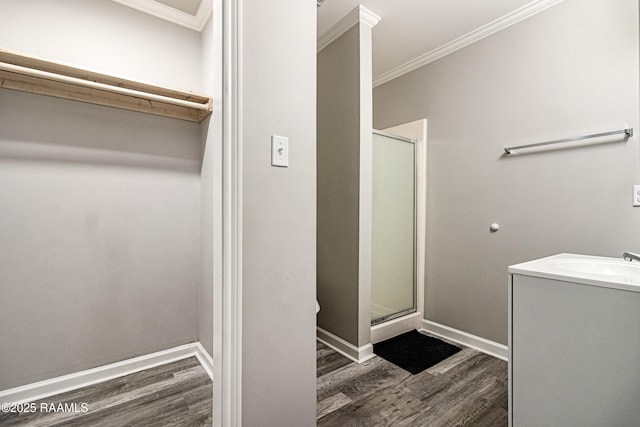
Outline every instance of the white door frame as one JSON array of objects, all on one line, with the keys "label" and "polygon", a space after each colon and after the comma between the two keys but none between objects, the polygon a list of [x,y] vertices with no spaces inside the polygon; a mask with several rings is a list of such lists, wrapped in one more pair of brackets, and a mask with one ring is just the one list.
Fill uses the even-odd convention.
[{"label": "white door frame", "polygon": [[222,14],[219,18],[214,15],[215,24],[222,25],[223,37],[223,88],[222,187],[222,253],[216,256],[221,256],[222,274],[221,289],[214,289],[214,300],[217,296],[222,301],[213,303],[218,310],[214,310],[214,343],[214,353],[220,355],[220,360],[214,360],[214,368],[218,376],[214,382],[214,402],[213,408],[214,424],[226,427],[241,426],[242,422],[242,200],[243,147],[242,139],[242,0],[221,0]]}]

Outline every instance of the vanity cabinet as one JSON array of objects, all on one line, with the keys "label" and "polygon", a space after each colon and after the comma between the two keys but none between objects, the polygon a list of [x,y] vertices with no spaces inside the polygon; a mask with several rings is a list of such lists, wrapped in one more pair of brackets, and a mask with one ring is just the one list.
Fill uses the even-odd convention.
[{"label": "vanity cabinet", "polygon": [[581,426],[640,426],[640,285],[634,283],[640,279],[594,273],[603,271],[588,264],[599,262],[597,257],[585,257],[584,269],[591,269],[590,274],[563,269],[561,265],[581,265],[557,262],[583,256],[563,254],[509,267],[509,408],[510,426]]}]

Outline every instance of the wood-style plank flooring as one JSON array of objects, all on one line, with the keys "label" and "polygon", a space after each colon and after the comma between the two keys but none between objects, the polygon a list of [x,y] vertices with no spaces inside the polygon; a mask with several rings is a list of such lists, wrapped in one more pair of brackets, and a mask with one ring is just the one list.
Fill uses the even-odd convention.
[{"label": "wood-style plank flooring", "polygon": [[[162,426],[191,427],[212,425],[212,381],[194,356],[192,357],[76,390],[42,399],[36,402],[36,412],[28,414],[0,413],[0,426],[6,427],[13,426],[46,427],[61,426],[121,427],[130,426]],[[47,408],[60,408],[59,403],[77,404],[66,408],[71,411],[51,412],[41,411],[41,403],[45,403]],[[82,403],[86,403],[86,411],[82,411]]]},{"label": "wood-style plank flooring", "polygon": [[355,363],[318,341],[317,348],[317,425],[330,427],[412,426],[481,426],[496,427],[508,425],[508,403],[507,366],[506,362],[469,348],[464,348],[456,354],[417,375],[413,375],[377,356],[361,364]]},{"label": "wood-style plank flooring", "polygon": [[[506,362],[467,348],[438,364],[417,375],[413,375],[377,356],[362,364],[355,363],[318,341],[317,349],[317,425],[338,427],[375,426],[461,426],[465,425],[499,427],[507,425],[507,366]],[[197,360],[193,357],[44,399],[36,402],[37,411],[29,414],[0,413],[0,426],[48,426],[81,426],[114,427],[137,426],[212,426],[212,382]],[[41,412],[41,403],[56,407],[61,403],[74,404],[81,409],[81,404],[86,403],[88,411],[70,412]]]}]

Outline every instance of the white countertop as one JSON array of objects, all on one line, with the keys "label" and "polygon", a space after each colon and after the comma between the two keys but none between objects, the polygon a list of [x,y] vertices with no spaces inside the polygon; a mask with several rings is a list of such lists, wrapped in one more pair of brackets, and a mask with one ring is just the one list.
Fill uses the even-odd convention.
[{"label": "white countertop", "polygon": [[517,274],[603,287],[636,292],[640,292],[640,262],[632,262],[626,261],[621,258],[614,258],[564,253],[507,267],[510,274]]}]

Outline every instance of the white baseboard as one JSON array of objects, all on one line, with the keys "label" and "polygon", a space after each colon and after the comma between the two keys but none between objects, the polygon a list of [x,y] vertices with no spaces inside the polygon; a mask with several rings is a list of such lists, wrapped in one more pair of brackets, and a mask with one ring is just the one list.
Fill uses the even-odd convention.
[{"label": "white baseboard", "polygon": [[195,355],[198,360],[212,381],[213,381],[213,359],[212,357],[201,344],[200,342],[196,342],[196,348]]},{"label": "white baseboard", "polygon": [[361,363],[374,357],[373,347],[370,343],[360,347],[358,347],[327,331],[317,326],[317,339],[338,352],[358,363]]},{"label": "white baseboard", "polygon": [[30,402],[116,378],[190,357],[196,356],[209,376],[212,377],[212,369],[213,361],[204,348],[198,343],[191,343],[169,349],[137,357],[50,379],[5,390],[0,392],[0,402],[13,403]]},{"label": "white baseboard", "polygon": [[441,337],[460,344],[477,350],[497,358],[508,361],[508,347],[504,345],[446,326],[435,322],[422,319],[422,329],[430,334]]}]

